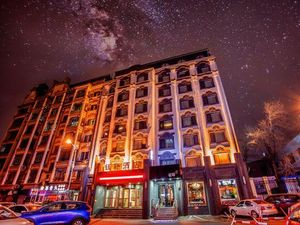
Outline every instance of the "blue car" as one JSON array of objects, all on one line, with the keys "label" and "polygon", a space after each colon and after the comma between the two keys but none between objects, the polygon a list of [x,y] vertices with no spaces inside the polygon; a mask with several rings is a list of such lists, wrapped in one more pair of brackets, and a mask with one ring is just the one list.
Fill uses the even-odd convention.
[{"label": "blue car", "polygon": [[90,215],[91,209],[85,202],[75,201],[57,201],[59,202],[54,202],[47,205],[39,209],[34,211],[26,212],[22,213],[21,217],[26,219],[32,222],[36,225],[62,224],[79,225],[85,225],[89,223],[90,219]]}]

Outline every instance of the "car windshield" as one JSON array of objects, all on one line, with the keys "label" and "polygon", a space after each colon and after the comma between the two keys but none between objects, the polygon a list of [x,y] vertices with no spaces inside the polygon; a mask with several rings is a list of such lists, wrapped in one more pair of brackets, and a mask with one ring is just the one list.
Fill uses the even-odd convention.
[{"label": "car windshield", "polygon": [[267,204],[267,202],[262,200],[254,200],[252,201],[258,204]]},{"label": "car windshield", "polygon": [[0,220],[14,219],[18,217],[12,212],[2,207],[0,207]]}]

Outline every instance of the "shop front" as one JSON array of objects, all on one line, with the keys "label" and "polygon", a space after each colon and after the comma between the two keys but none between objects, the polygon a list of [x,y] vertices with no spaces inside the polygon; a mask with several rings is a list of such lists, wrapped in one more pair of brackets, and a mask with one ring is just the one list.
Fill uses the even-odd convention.
[{"label": "shop front", "polygon": [[182,209],[183,211],[182,204],[183,204],[182,199],[182,190],[183,184],[179,165],[166,165],[164,166],[155,166],[150,168],[150,209],[150,215],[154,215],[155,209],[160,208],[170,207],[174,207],[178,208],[179,214],[182,214]]},{"label": "shop front", "polygon": [[125,170],[123,171],[114,171],[102,172],[98,173],[95,179],[96,189],[95,187],[94,213],[98,213],[102,210],[106,209],[107,210],[119,210],[130,209],[143,210],[143,205],[144,199],[147,195],[144,193],[147,188],[146,176],[145,175],[144,170]]},{"label": "shop front", "polygon": [[79,197],[80,190],[71,190],[73,189],[68,190],[66,184],[53,184],[49,185],[45,185],[41,186],[38,188],[32,188],[30,191],[30,202],[40,203],[51,202],[61,200],[78,200],[78,195]]}]

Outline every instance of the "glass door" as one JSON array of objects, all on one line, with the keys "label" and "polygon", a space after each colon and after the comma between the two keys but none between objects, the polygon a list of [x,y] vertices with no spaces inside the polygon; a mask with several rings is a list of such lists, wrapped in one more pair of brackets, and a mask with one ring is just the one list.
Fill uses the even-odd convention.
[{"label": "glass door", "polygon": [[158,191],[160,206],[165,207],[172,207],[174,202],[174,184],[170,183],[162,183],[164,184],[159,184],[158,188],[160,189]]},{"label": "glass door", "polygon": [[130,189],[128,188],[124,188],[123,193],[123,203],[122,207],[125,208],[129,208],[129,201]]}]

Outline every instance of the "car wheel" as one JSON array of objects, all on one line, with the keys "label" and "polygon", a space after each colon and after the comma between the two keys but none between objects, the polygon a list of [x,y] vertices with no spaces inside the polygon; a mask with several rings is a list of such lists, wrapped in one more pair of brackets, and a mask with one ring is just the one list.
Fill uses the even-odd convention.
[{"label": "car wheel", "polygon": [[251,211],[251,217],[256,218],[260,217],[259,216],[257,212],[253,211]]},{"label": "car wheel", "polygon": [[231,210],[231,215],[232,217],[236,217],[236,215],[237,215],[235,210]]},{"label": "car wheel", "polygon": [[78,219],[73,220],[72,225],[85,225],[86,224],[83,219],[78,218]]}]

